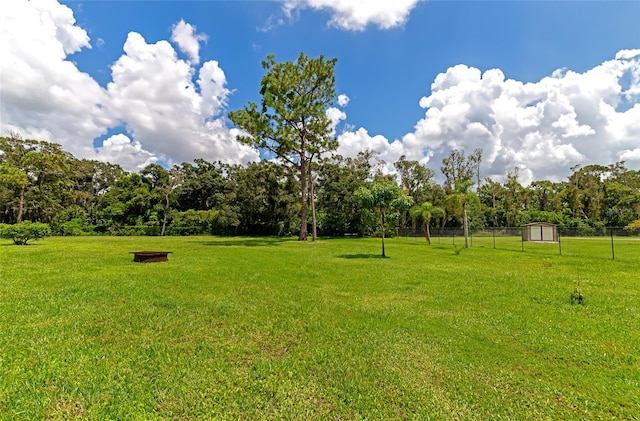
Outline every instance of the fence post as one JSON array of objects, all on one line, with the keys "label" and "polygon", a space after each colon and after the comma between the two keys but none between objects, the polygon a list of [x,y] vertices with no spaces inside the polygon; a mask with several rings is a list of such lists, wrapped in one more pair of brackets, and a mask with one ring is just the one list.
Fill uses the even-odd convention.
[{"label": "fence post", "polygon": [[613,227],[610,227],[611,248],[612,254],[612,260],[615,260],[614,240],[613,231]]},{"label": "fence post", "polygon": [[560,234],[560,230],[558,228],[557,233],[559,249],[559,255],[562,255],[561,238]]},{"label": "fence post", "polygon": [[493,234],[493,248],[496,249],[496,245],[495,230],[495,225],[492,230]]},{"label": "fence post", "polygon": [[521,228],[521,240],[522,252],[524,252],[524,229],[526,228],[522,227]]}]

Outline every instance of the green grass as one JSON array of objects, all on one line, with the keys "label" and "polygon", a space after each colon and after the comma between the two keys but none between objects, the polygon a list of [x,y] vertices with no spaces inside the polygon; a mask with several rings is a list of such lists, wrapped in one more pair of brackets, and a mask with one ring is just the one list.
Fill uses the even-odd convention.
[{"label": "green grass", "polygon": [[[561,257],[556,245],[527,245],[525,254],[516,247],[493,248],[492,238],[456,255],[451,244],[426,245],[424,240],[400,238],[387,240],[387,259],[379,258],[380,242],[375,239],[324,239],[316,243],[268,238],[158,237],[82,237],[46,239],[22,248],[0,242],[0,419],[342,419],[639,419],[640,404],[640,241],[620,245],[614,261],[605,253],[607,242],[565,239]],[[134,264],[130,250],[172,250],[168,263]],[[586,303],[572,306],[569,299],[579,272]]]}]

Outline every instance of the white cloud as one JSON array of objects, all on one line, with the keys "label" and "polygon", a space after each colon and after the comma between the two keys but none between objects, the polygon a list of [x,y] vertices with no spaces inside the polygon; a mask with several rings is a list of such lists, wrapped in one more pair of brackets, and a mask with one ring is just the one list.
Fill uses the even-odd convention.
[{"label": "white cloud", "polygon": [[620,158],[621,160],[630,161],[640,161],[640,148],[637,148],[633,150],[626,150],[621,153],[620,154]]},{"label": "white cloud", "polygon": [[342,29],[354,31],[364,31],[370,24],[382,29],[389,29],[403,25],[407,20],[410,13],[420,0],[396,0],[392,1],[382,0],[285,0],[283,7],[286,16],[291,16],[298,10],[309,7],[315,10],[328,10],[332,15],[329,25]]},{"label": "white cloud", "polygon": [[393,164],[404,154],[403,144],[397,140],[389,142],[387,138],[381,135],[371,136],[365,128],[360,128],[356,131],[346,131],[338,136],[339,147],[336,152],[345,157],[355,157],[361,152],[367,150],[375,152],[376,157],[384,161],[385,164],[384,173],[394,172]]},{"label": "white cloud", "polygon": [[257,152],[246,146],[238,144],[220,114],[229,94],[224,73],[215,61],[206,61],[199,70],[197,83],[192,82],[195,69],[186,62],[178,59],[172,46],[166,40],[149,45],[139,33],[131,32],[124,45],[125,54],[112,65],[112,81],[107,88],[114,109],[127,128],[144,147],[167,161],[180,162],[200,158],[245,163],[258,157]]},{"label": "white cloud", "polygon": [[193,64],[198,64],[200,60],[199,56],[200,42],[208,39],[207,34],[196,34],[196,28],[190,24],[181,19],[178,23],[173,26],[172,30],[171,41],[177,44],[182,52],[189,56],[190,62]]},{"label": "white cloud", "polygon": [[615,56],[616,61],[617,60],[627,60],[631,59],[636,58],[640,55],[640,49],[624,49],[619,51],[618,51]]},{"label": "white cloud", "polygon": [[107,109],[109,100],[105,92],[91,76],[80,71],[71,61],[67,60],[68,55],[90,47],[88,34],[81,28],[75,25],[72,10],[51,0],[35,0],[31,1],[17,0],[3,5],[4,16],[0,46],[2,57],[0,64],[0,118],[2,134],[10,128],[24,136],[61,143],[66,149],[83,156],[89,156],[93,151],[91,140],[105,132],[107,127],[116,122]]},{"label": "white cloud", "polygon": [[123,134],[116,134],[104,140],[102,146],[98,148],[98,158],[103,161],[112,163],[117,162],[125,171],[135,172],[139,171],[148,165],[157,162],[158,158],[151,153],[143,149],[139,141],[133,141],[127,136]]},{"label": "white cloud", "polygon": [[[53,141],[78,157],[107,160],[132,170],[147,162],[162,160],[169,163],[187,161],[199,158],[241,164],[259,158],[258,151],[235,141],[235,131],[227,127],[222,116],[229,91],[226,87],[226,76],[216,61],[207,61],[198,68],[191,62],[180,60],[171,44],[165,40],[149,45],[139,33],[131,32],[124,45],[124,53],[112,66],[112,80],[105,90],[89,75],[80,71],[68,56],[90,46],[87,32],[75,24],[71,9],[52,0],[11,1],[5,9],[0,46],[3,56],[0,62],[0,132],[11,130],[21,133],[25,137]],[[129,136],[117,135],[103,141],[98,148],[93,148],[93,140],[122,125],[127,128]],[[198,51],[183,40],[181,46],[193,61]],[[180,26],[186,34],[191,27],[192,39],[201,38],[189,24]]]},{"label": "white cloud", "polygon": [[334,136],[336,132],[336,128],[339,122],[346,119],[346,113],[339,109],[334,107],[331,107],[326,110],[326,117],[331,121],[330,128],[330,136]]},{"label": "white cloud", "polygon": [[347,106],[350,100],[350,99],[347,95],[343,94],[340,94],[338,97],[338,103],[340,107],[344,107]]},{"label": "white cloud", "polygon": [[[75,25],[75,20],[72,10],[65,6],[59,5],[55,0],[31,0],[33,10],[39,14],[41,24],[46,25],[48,30],[55,29],[55,37],[60,43],[65,54],[71,54],[79,51],[83,48],[91,48],[89,42],[89,38],[85,30]],[[15,4],[13,2],[9,8],[10,11],[13,7],[19,8],[23,8],[25,4],[21,3]]]}]

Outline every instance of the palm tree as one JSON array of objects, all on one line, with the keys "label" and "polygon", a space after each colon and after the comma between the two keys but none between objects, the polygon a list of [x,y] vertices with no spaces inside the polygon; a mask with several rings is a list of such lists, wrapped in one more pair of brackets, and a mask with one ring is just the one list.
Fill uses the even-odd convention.
[{"label": "palm tree", "polygon": [[386,258],[384,240],[387,227],[388,218],[394,214],[397,214],[404,209],[408,209],[413,205],[413,201],[412,197],[407,195],[393,180],[385,178],[376,180],[372,184],[370,189],[362,187],[355,192],[355,196],[361,201],[363,207],[371,210],[379,217],[378,222],[378,226],[381,232],[382,244],[382,256]]},{"label": "palm tree", "polygon": [[479,199],[477,195],[469,191],[470,186],[474,183],[469,179],[456,185],[452,193],[445,198],[445,203],[447,206],[457,218],[462,217],[463,223],[463,233],[465,241],[465,248],[469,248],[469,239],[468,241],[469,234],[468,211],[470,206],[479,204]]},{"label": "palm tree", "polygon": [[425,202],[420,205],[411,208],[410,213],[415,222],[418,218],[422,220],[424,234],[427,242],[431,245],[430,236],[429,223],[433,217],[440,219],[446,215],[444,209],[435,206],[430,202]]}]

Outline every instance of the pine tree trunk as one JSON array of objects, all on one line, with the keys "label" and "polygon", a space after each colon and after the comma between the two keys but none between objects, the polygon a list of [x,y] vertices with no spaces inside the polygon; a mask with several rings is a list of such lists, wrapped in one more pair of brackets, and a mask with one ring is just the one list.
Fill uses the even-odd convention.
[{"label": "pine tree trunk", "polygon": [[312,240],[314,243],[317,239],[317,224],[315,204],[314,187],[314,183],[313,176],[310,169],[309,174],[309,191],[311,208],[312,216]]},{"label": "pine tree trunk", "polygon": [[307,241],[307,166],[306,157],[303,151],[300,155],[300,161],[299,168],[300,172],[301,192],[301,214],[300,212],[301,222],[299,236],[299,241]]}]

